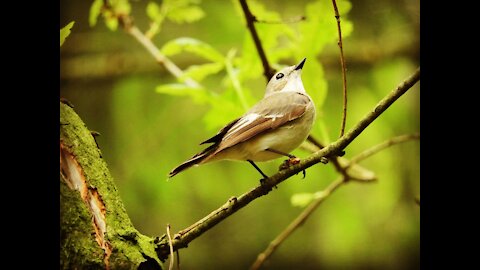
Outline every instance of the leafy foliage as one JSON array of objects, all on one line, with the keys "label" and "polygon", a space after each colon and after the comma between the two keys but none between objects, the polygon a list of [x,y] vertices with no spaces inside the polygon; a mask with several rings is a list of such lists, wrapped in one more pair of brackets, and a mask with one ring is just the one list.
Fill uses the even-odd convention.
[{"label": "leafy foliage", "polygon": [[294,194],[291,198],[291,204],[294,206],[300,207],[304,207],[311,203],[314,200],[323,197],[327,196],[324,192],[320,191],[313,193],[305,193],[307,192],[298,193]]},{"label": "leafy foliage", "polygon": [[109,29],[113,31],[117,30],[118,26],[118,16],[126,15],[130,14],[131,10],[131,6],[128,0],[111,0],[107,1],[108,8],[104,6],[104,0],[94,0],[90,8],[89,17],[89,25],[92,27],[96,25],[99,14],[103,16],[105,24]]},{"label": "leafy foliage", "polygon": [[75,22],[73,21],[69,23],[64,27],[60,30],[60,46],[62,46],[66,38],[70,35],[71,31],[71,29],[73,26]]},{"label": "leafy foliage", "polygon": [[[302,77],[305,87],[316,103],[317,109],[321,109],[327,93],[327,85],[321,63],[315,60],[325,46],[336,42],[338,37],[331,3],[324,1],[316,1],[306,5],[305,12],[307,19],[296,24],[274,23],[257,23],[256,26],[268,58],[272,66],[278,69],[284,67],[280,62],[301,59],[306,56],[309,60]],[[257,54],[255,45],[252,40],[249,33],[245,31],[241,53],[229,58],[229,68],[224,78],[225,84],[225,94],[216,96],[216,102],[211,102],[211,113],[217,113],[221,108],[213,108],[218,104],[234,107],[239,101],[243,110],[225,110],[221,117],[212,117],[208,112],[204,119],[207,127],[217,128],[224,124],[225,119],[232,119],[239,116],[248,106],[252,105],[252,92],[243,86],[253,80],[258,80],[262,78],[263,68]],[[211,46],[198,40],[187,37],[181,37],[168,42],[160,50],[167,56],[171,56],[185,52],[191,52],[214,63],[189,66],[180,81],[188,77],[200,82],[210,75],[217,74],[225,68],[226,58]],[[255,16],[262,21],[271,22],[283,22],[280,14],[267,8],[261,3],[257,1],[249,1],[250,8]],[[154,22],[162,21],[165,16],[157,4],[149,4],[147,12]],[[342,24],[344,37],[349,35],[353,28],[351,22],[343,17]],[[338,5],[344,17],[352,6],[348,1],[339,1]],[[186,3],[187,1],[180,1],[184,4],[178,4],[174,10],[181,13],[187,13],[192,9]],[[238,1],[232,1],[238,16],[244,20],[244,16]],[[199,92],[193,91],[191,97],[198,101],[204,101],[205,97],[199,98]],[[166,94],[172,91],[161,91],[162,88],[157,88],[157,92]],[[227,94],[232,90],[236,95]],[[207,90],[200,92],[207,95]],[[166,1],[164,5],[170,2]]]},{"label": "leafy foliage", "polygon": [[155,2],[149,2],[146,8],[146,12],[148,16],[152,22],[150,27],[146,34],[150,39],[159,32],[160,32],[162,24],[166,18],[167,19],[176,23],[191,23],[202,19],[205,15],[204,11],[198,6],[201,0],[166,0],[160,5]]}]

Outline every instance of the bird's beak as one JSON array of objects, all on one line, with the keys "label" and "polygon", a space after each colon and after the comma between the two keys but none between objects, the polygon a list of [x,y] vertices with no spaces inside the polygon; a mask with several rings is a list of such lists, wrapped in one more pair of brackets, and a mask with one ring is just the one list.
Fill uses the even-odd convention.
[{"label": "bird's beak", "polygon": [[295,68],[295,70],[301,70],[302,69],[304,64],[306,60],[306,58],[304,58]]}]

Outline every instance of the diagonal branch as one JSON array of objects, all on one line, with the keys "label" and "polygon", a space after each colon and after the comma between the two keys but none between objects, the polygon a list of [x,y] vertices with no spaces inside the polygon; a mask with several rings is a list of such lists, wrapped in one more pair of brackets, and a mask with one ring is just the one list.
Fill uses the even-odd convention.
[{"label": "diagonal branch", "polygon": [[[142,44],[153,57],[159,64],[163,64],[166,69],[173,75],[177,78],[183,77],[184,72],[168,58],[160,52],[157,46],[139,30],[136,26],[132,24],[124,27],[125,31],[137,40],[141,44]],[[196,81],[191,79],[187,77],[184,81],[186,85],[197,88],[201,87]],[[119,18],[124,18],[123,16]]]},{"label": "diagonal branch", "polygon": [[[420,80],[420,67],[415,72],[399,85],[385,97],[353,127],[343,136],[336,141],[321,149],[303,160],[299,163],[279,172],[272,176],[264,180],[262,184],[243,194],[239,198],[233,197],[223,205],[202,219],[186,229],[181,231],[175,235],[172,245],[174,250],[186,247],[193,240],[234,213],[241,209],[254,200],[269,193],[274,187],[290,177],[320,162],[324,158],[334,155],[342,151],[346,147],[359,135],[379,116],[400,97],[411,88],[414,84]],[[159,257],[163,260],[167,258],[169,254],[169,244],[165,237],[161,237],[156,250]]]},{"label": "diagonal branch", "polygon": [[355,164],[375,154],[384,149],[393,145],[420,138],[420,134],[419,133],[415,133],[413,134],[409,134],[397,136],[390,139],[380,144],[374,146],[365,150],[359,154],[351,158],[348,167],[350,167]]},{"label": "diagonal branch", "polygon": [[[147,37],[144,33],[139,30],[137,26],[133,22],[133,20],[131,16],[124,14],[116,14],[119,22],[123,29],[134,38],[147,49],[147,50],[159,64],[163,64],[167,71],[177,78],[183,77],[184,72],[176,65],[171,60],[161,53],[157,46],[153,43],[151,39]],[[201,86],[196,81],[186,77],[184,81],[186,85],[197,88]],[[108,1],[104,1],[104,8],[109,10],[114,11]]]}]

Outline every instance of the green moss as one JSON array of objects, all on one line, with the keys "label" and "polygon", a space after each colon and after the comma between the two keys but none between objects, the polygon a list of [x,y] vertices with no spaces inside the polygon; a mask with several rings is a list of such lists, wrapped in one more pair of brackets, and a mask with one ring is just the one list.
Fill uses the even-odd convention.
[{"label": "green moss", "polygon": [[[101,157],[101,152],[89,130],[72,108],[60,102],[60,140],[73,154],[84,172],[88,187],[96,189],[100,195],[105,206],[106,211],[105,215],[107,227],[105,237],[112,247],[112,252],[109,258],[109,264],[112,269],[136,269],[141,263],[146,261],[155,262],[161,267],[161,263],[154,250],[155,246],[152,238],[142,235],[133,227],[105,162]],[[61,229],[64,240],[61,244],[61,251],[64,261],[63,265],[67,266],[73,263],[84,263],[71,258],[81,254],[85,258],[92,258],[92,262],[103,264],[104,251],[98,245],[94,237],[94,230],[92,225],[91,216],[77,192],[69,189],[61,180]],[[71,206],[72,202],[76,205]]]},{"label": "green moss", "polygon": [[104,268],[104,251],[97,244],[94,237],[94,229],[91,222],[91,215],[86,209],[84,204],[78,192],[72,190],[65,184],[63,180],[60,180],[60,265],[62,269],[71,269],[79,265],[86,266],[93,269],[100,268]]}]

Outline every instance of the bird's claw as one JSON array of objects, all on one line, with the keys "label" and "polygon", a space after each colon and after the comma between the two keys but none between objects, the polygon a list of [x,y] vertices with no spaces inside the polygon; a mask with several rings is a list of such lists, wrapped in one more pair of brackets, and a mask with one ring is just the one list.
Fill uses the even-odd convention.
[{"label": "bird's claw", "polygon": [[279,167],[280,170],[284,170],[290,167],[290,166],[298,164],[301,161],[300,158],[296,157],[292,157],[284,161]]},{"label": "bird's claw", "polygon": [[[300,158],[296,157],[293,157],[286,160],[279,166],[279,170],[284,170],[290,167],[290,166],[298,164],[301,161]],[[306,175],[306,171],[302,169],[303,177],[302,179],[304,179]]]}]

